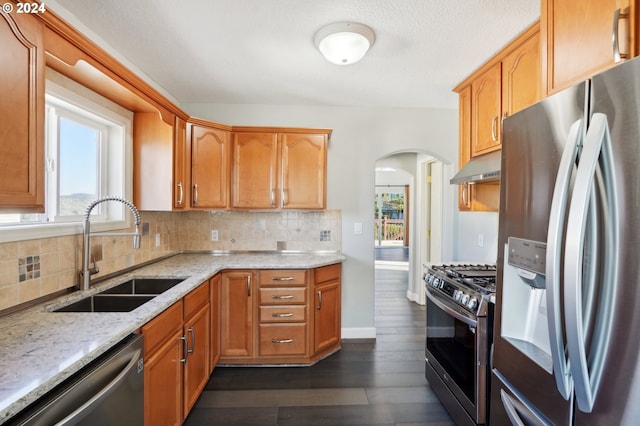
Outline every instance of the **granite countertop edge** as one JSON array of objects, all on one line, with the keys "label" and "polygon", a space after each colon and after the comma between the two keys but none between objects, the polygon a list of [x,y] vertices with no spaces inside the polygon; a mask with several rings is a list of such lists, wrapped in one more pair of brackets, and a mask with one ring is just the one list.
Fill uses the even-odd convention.
[{"label": "granite countertop edge", "polygon": [[[0,424],[5,422],[121,341],[221,270],[230,269],[309,269],[342,262],[347,258],[339,252],[209,252],[203,253],[186,251],[103,281],[87,292],[77,291],[19,312],[0,318]],[[136,277],[186,278],[184,281],[131,312],[117,313],[61,313],[52,311],[73,302]]]}]

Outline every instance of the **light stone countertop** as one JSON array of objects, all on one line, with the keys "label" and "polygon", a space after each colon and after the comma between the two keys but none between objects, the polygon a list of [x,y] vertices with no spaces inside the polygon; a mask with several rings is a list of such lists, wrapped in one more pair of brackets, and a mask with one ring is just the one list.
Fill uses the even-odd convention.
[{"label": "light stone countertop", "polygon": [[[179,254],[102,282],[87,292],[74,292],[38,306],[0,318],[0,425],[13,416],[152,319],[217,272],[226,269],[308,269],[342,262],[346,259],[341,253],[309,253],[250,252],[235,254]],[[185,281],[161,294],[133,311],[121,313],[57,313],[51,311],[92,294],[121,283],[135,277],[188,277]]]}]

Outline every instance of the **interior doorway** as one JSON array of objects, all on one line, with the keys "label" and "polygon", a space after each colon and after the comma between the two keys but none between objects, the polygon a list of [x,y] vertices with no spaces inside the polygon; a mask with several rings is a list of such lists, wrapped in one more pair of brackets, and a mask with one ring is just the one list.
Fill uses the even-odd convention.
[{"label": "interior doorway", "polygon": [[422,264],[440,256],[441,250],[442,209],[443,201],[443,166],[441,162],[428,155],[416,152],[409,152],[391,155],[376,161],[374,235],[376,279],[389,270],[397,270],[408,271],[403,276],[405,281],[396,284],[405,287],[408,300],[424,306],[425,300],[422,279]]}]

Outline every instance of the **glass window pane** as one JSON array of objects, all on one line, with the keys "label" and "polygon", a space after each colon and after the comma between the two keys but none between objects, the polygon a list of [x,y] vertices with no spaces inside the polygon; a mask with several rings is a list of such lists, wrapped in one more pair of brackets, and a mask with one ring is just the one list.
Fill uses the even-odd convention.
[{"label": "glass window pane", "polygon": [[99,179],[98,156],[100,145],[100,131],[62,116],[59,121],[59,212],[59,216],[82,215],[89,204],[99,196],[98,183]]}]

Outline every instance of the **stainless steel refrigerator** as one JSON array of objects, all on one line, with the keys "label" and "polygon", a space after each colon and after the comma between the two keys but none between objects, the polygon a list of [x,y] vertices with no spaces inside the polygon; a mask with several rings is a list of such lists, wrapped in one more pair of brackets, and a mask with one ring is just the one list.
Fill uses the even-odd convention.
[{"label": "stainless steel refrigerator", "polygon": [[490,425],[497,426],[505,424],[602,425],[634,425],[640,423],[640,61],[632,59],[503,120],[503,133],[496,308],[492,362]]}]

